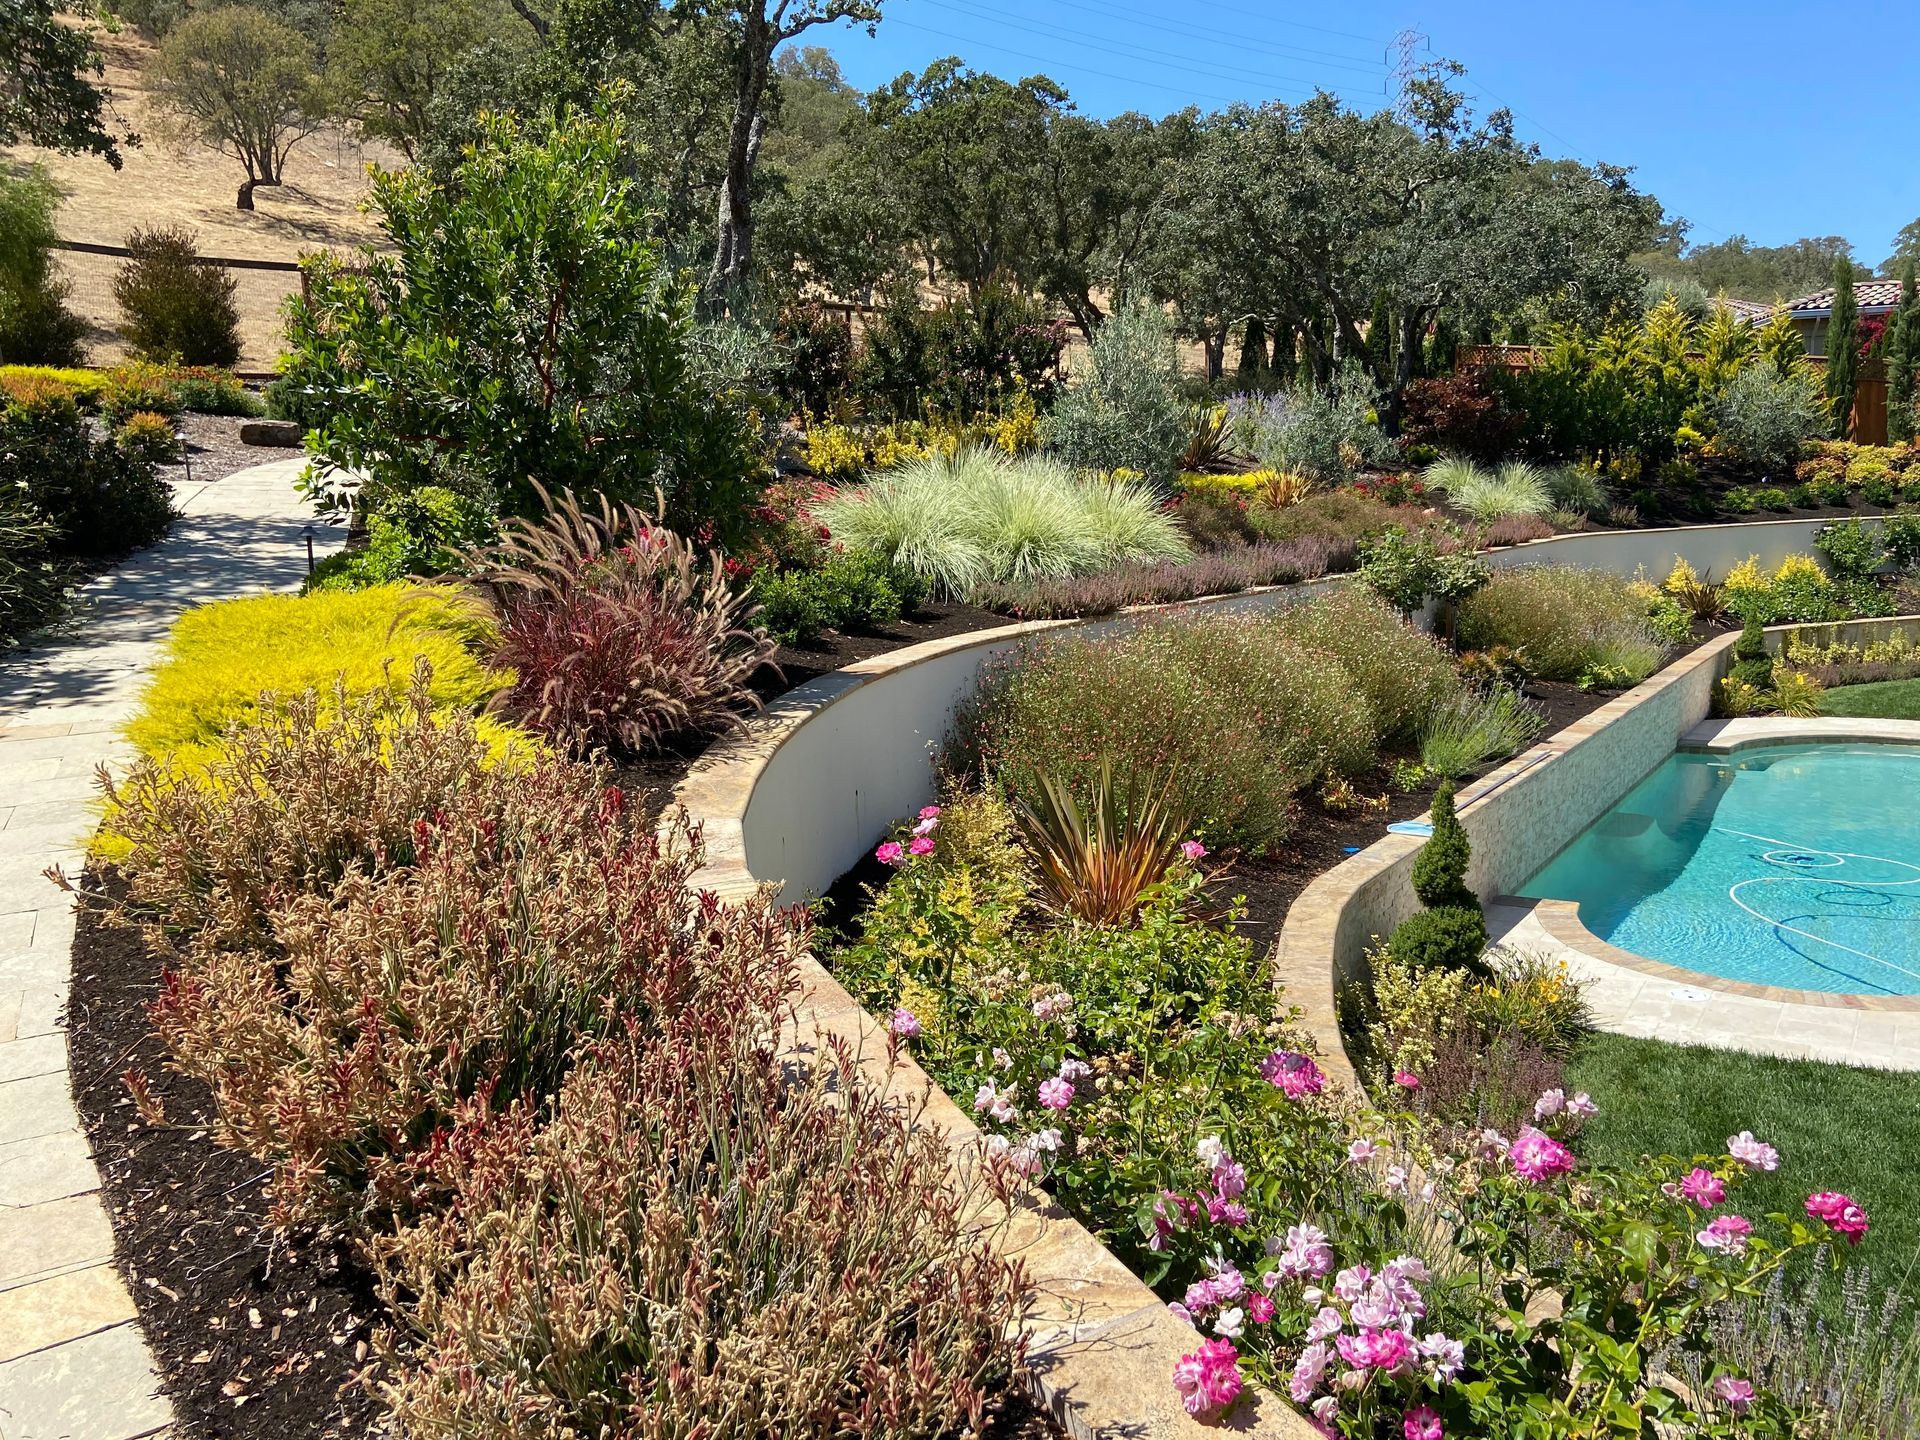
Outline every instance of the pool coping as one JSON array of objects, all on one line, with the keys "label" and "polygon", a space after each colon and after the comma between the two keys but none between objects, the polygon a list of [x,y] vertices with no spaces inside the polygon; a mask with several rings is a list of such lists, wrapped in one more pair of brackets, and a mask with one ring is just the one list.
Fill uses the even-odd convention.
[{"label": "pool coping", "polygon": [[[1920,996],[1895,996],[1823,991],[1758,984],[1694,970],[1625,950],[1593,934],[1579,917],[1577,901],[1500,896],[1492,903],[1531,908],[1539,924],[1554,940],[1593,959],[1658,978],[1706,990],[1790,1005],[1891,1014],[1920,1015]],[[1776,745],[1852,743],[1920,745],[1920,722],[1848,717],[1747,717],[1704,721],[1688,730],[1676,744],[1676,753],[1727,754]]]}]

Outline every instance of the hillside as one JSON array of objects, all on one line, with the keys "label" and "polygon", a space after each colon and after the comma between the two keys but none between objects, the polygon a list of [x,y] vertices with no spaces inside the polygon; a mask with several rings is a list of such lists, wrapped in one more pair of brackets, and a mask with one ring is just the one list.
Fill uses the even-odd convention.
[{"label": "hillside", "polygon": [[[366,164],[395,164],[399,158],[381,144],[364,144],[340,127],[330,127],[302,140],[287,162],[285,187],[258,189],[255,212],[236,210],[233,199],[243,175],[238,162],[207,147],[171,142],[141,80],[153,47],[129,32],[103,37],[109,87],[117,117],[145,138],[138,148],[124,149],[125,167],[117,172],[96,158],[60,156],[21,147],[3,152],[14,161],[38,160],[66,193],[59,219],[61,236],[70,241],[122,246],[133,227],[160,224],[185,225],[196,231],[202,254],[290,261],[315,248],[361,244],[377,232],[358,206],[367,192]],[[280,303],[299,283],[295,274],[237,270],[244,369],[269,369],[280,349]],[[119,260],[65,251],[59,266],[75,285],[71,304],[92,324],[91,359],[101,362],[121,354],[111,282]]]}]

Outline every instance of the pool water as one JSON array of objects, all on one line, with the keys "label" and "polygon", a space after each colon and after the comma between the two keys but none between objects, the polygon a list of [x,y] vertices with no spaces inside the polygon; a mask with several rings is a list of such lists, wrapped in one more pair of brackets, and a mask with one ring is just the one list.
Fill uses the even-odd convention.
[{"label": "pool water", "polygon": [[1521,888],[1522,896],[1577,901],[1582,922],[1592,933],[1630,952],[1708,974],[1754,983],[1838,993],[1920,995],[1920,747],[1839,743],[1770,747],[1721,756],[1674,754]]}]

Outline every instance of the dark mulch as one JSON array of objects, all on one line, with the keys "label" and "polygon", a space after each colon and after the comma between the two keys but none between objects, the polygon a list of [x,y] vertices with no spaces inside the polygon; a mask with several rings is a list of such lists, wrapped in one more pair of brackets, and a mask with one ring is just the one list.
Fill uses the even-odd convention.
[{"label": "dark mulch", "polygon": [[[367,1340],[381,1313],[366,1272],[344,1247],[274,1234],[268,1223],[268,1172],[250,1157],[213,1144],[208,1088],[165,1068],[145,1011],[158,983],[160,963],[139,932],[110,924],[91,906],[81,916],[74,944],[74,982],[69,1007],[70,1060],[76,1096],[91,1141],[115,1232],[117,1264],[134,1299],[183,1440],[340,1440],[388,1431],[380,1406],[359,1377],[370,1369]],[[992,1401],[982,1440],[1058,1440],[1064,1433],[1023,1391],[1013,1387]],[[167,1111],[165,1125],[140,1123],[121,1075],[138,1071]],[[113,871],[90,871],[89,888],[119,886]]]},{"label": "dark mulch", "polygon": [[175,417],[175,428],[185,441],[186,459],[184,464],[164,467],[161,474],[177,483],[215,481],[252,466],[302,456],[305,452],[299,447],[270,447],[242,445],[238,437],[243,418],[186,413]]},{"label": "dark mulch", "polygon": [[[115,1231],[117,1263],[128,1285],[184,1435],[312,1440],[365,1435],[379,1424],[379,1406],[354,1379],[379,1310],[366,1274],[341,1247],[274,1234],[268,1224],[269,1174],[257,1161],[212,1143],[212,1097],[204,1085],[165,1068],[145,1011],[158,983],[160,963],[139,932],[107,923],[91,905],[81,915],[74,944],[74,975],[68,1015],[71,1071],[78,1105],[90,1137]],[[166,1124],[156,1127],[140,1123],[121,1077],[128,1069],[142,1073],[165,1108]],[[90,871],[91,887],[118,885],[112,872]]]}]

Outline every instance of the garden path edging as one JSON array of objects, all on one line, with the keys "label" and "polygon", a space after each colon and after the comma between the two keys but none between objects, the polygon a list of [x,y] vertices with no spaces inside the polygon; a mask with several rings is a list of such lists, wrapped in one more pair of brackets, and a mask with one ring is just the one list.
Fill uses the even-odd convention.
[{"label": "garden path edging", "polygon": [[[263,590],[294,589],[305,575],[310,511],[294,485],[304,459],[265,463],[212,481],[174,487],[180,515],[167,538],[84,587],[84,612],[66,634],[0,661],[0,1435],[6,1440],[130,1440],[163,1432],[173,1420],[114,1256],[114,1234],[71,1089],[62,1016],[72,969],[74,917],[69,900],[40,873],[54,864],[76,871],[97,818],[92,777],[97,766],[123,763],[129,753],[118,734],[176,617],[191,605]],[[313,524],[315,555],[328,553],[345,540],[343,528]]]}]

